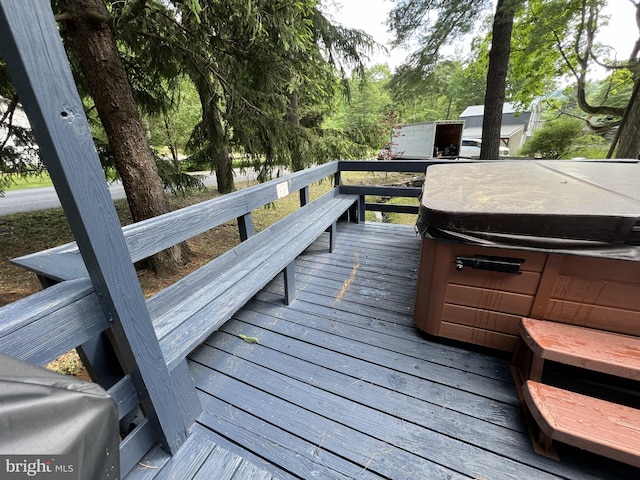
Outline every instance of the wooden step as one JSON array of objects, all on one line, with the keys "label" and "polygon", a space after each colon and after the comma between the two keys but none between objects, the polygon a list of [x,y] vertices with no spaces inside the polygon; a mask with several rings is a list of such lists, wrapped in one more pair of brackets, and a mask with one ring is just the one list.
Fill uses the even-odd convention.
[{"label": "wooden step", "polygon": [[607,374],[640,381],[640,338],[555,322],[523,318],[520,327],[520,335],[536,357]]},{"label": "wooden step", "polygon": [[543,442],[549,446],[552,439],[638,467],[640,467],[640,410],[590,397],[536,382],[528,380],[523,386],[523,392],[527,407],[540,428]]}]

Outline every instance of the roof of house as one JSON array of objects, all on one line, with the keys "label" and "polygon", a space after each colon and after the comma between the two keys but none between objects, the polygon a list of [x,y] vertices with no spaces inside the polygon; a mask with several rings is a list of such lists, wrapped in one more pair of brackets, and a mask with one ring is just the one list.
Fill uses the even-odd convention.
[{"label": "roof of house", "polygon": [[[460,118],[476,116],[484,116],[484,105],[474,105],[468,107],[460,114]],[[514,103],[506,102],[503,105],[502,114],[512,113],[516,113],[517,111]]]}]

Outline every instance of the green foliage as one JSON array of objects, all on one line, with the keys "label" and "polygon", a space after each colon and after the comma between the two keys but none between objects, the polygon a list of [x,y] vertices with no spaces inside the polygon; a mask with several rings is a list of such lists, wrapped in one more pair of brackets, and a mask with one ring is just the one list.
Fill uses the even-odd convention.
[{"label": "green foliage", "polygon": [[627,69],[616,69],[611,75],[600,81],[587,84],[587,99],[591,104],[601,105],[624,109],[628,104],[632,94],[634,78],[632,72]]},{"label": "green foliage", "polygon": [[178,160],[185,151],[190,137],[195,127],[201,120],[200,102],[197,93],[188,78],[183,76],[169,92],[169,104],[164,106],[158,114],[145,116],[145,122],[148,127],[150,143],[157,149],[165,146],[174,160]]},{"label": "green foliage", "polygon": [[4,194],[5,189],[13,183],[15,178],[42,173],[44,167],[39,156],[39,151],[33,135],[29,127],[26,115],[19,103],[19,99],[11,81],[4,61],[0,55],[0,196]]},{"label": "green foliage", "polygon": [[[589,114],[582,110],[578,102],[578,86],[574,83],[547,96],[544,102],[548,111],[554,116],[567,115],[583,119],[595,133],[610,141],[613,137],[614,128],[620,124],[621,117],[607,113],[601,114],[597,113]],[[597,104],[615,107],[623,107],[628,104],[633,86],[633,79],[631,73],[625,70],[616,70],[613,74],[601,80],[586,83],[583,88],[586,101],[593,105]],[[602,158],[606,157],[606,150]]]},{"label": "green foliage", "polygon": [[486,73],[479,75],[474,63],[464,68],[461,61],[446,60],[441,62],[431,71],[425,74],[418,70],[406,65],[398,69],[388,86],[403,122],[410,123],[438,120],[456,119],[467,106],[482,103],[484,95]]},{"label": "green foliage", "polygon": [[206,191],[207,189],[202,180],[202,176],[186,174],[182,169],[182,165],[180,161],[164,159],[156,159],[156,164],[165,189],[170,191],[175,195],[186,195],[192,192],[199,191]]},{"label": "green foliage", "polygon": [[340,97],[336,102],[336,109],[334,114],[327,118],[323,125],[326,130],[331,132],[343,132],[343,141],[348,140],[353,145],[347,151],[352,153],[348,156],[339,158],[357,158],[364,153],[371,155],[374,150],[380,148],[390,140],[392,128],[400,121],[387,86],[391,78],[391,74],[388,66],[379,65],[365,70],[363,78],[352,77],[349,82],[351,94],[350,98]]},{"label": "green foliage", "polygon": [[548,159],[554,159],[565,158],[572,151],[573,145],[576,140],[582,133],[584,126],[584,122],[573,118],[565,118],[549,121],[536,132],[531,140],[524,145],[521,154]]},{"label": "green foliage", "polygon": [[442,47],[450,45],[455,41],[474,31],[479,20],[487,13],[487,9],[491,7],[493,2],[486,0],[454,0],[435,2],[431,0],[396,0],[394,8],[390,11],[389,28],[396,33],[395,46],[415,43],[420,46],[409,58],[408,64],[414,69],[427,73],[433,69],[439,60]]}]

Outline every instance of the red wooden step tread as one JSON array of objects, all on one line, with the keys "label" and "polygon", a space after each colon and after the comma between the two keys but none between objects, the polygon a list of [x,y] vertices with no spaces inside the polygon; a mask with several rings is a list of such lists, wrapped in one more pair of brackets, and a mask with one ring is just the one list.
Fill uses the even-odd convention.
[{"label": "red wooden step tread", "polygon": [[527,381],[523,387],[524,398],[531,413],[544,434],[552,439],[639,467],[640,467],[640,410],[590,397],[533,381]]},{"label": "red wooden step tread", "polygon": [[521,336],[532,351],[534,355],[544,359],[617,376],[636,380],[640,380],[640,338],[555,322],[523,318],[521,324]]}]

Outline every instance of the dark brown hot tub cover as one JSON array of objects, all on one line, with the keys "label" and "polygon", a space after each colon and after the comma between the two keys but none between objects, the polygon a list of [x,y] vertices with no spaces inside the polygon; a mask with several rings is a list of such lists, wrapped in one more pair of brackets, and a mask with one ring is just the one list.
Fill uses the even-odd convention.
[{"label": "dark brown hot tub cover", "polygon": [[640,261],[640,165],[636,163],[553,161],[520,161],[435,165],[428,167],[417,227],[422,235],[480,245],[530,249]]}]

